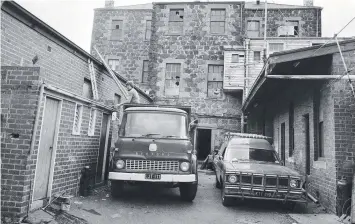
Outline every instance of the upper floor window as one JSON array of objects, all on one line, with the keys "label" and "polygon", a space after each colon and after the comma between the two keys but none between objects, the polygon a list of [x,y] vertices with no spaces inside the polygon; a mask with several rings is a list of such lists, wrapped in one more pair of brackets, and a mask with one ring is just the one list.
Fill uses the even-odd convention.
[{"label": "upper floor window", "polygon": [[169,33],[174,34],[181,34],[183,33],[184,15],[184,9],[170,9],[169,20]]},{"label": "upper floor window", "polygon": [[121,103],[121,96],[117,94],[114,94],[114,105],[116,105]]},{"label": "upper floor window", "polygon": [[117,71],[118,71],[119,67],[119,60],[117,59],[108,59],[108,64],[112,70]]},{"label": "upper floor window", "polygon": [[86,98],[92,99],[93,97],[92,89],[92,85],[91,80],[90,80],[86,78],[84,78],[83,91],[83,96]]},{"label": "upper floor window", "polygon": [[295,37],[299,36],[299,21],[292,21],[290,20],[285,22],[285,25],[280,26],[278,29],[278,35],[279,37],[290,36],[295,36]]},{"label": "upper floor window", "polygon": [[232,58],[231,62],[234,63],[238,63],[239,61],[239,55],[237,54],[232,54]]},{"label": "upper floor window", "polygon": [[261,60],[261,52],[259,51],[254,51],[253,59],[256,63],[257,62]]},{"label": "upper floor window", "polygon": [[151,20],[147,20],[146,23],[146,29],[145,36],[145,40],[150,40],[151,34]]},{"label": "upper floor window", "polygon": [[148,60],[144,60],[143,62],[142,75],[142,83],[147,83],[148,81],[149,69],[148,64],[149,66],[149,62]]},{"label": "upper floor window", "polygon": [[121,20],[112,20],[111,29],[111,38],[109,39],[114,40],[121,40],[123,35],[123,21]]},{"label": "upper floor window", "polygon": [[208,97],[221,98],[223,95],[223,65],[208,65],[208,71],[207,90],[207,95]]},{"label": "upper floor window", "polygon": [[260,35],[260,21],[254,21],[252,20],[247,22],[247,36],[250,37],[259,37]]},{"label": "upper floor window", "polygon": [[166,64],[165,85],[165,95],[169,96],[179,95],[179,82],[181,75],[181,64],[179,63],[168,63]]},{"label": "upper floor window", "polygon": [[269,43],[269,54],[276,52],[283,51],[284,49],[284,44],[282,43]]},{"label": "upper floor window", "polygon": [[225,9],[212,9],[211,12],[211,33],[218,34],[224,34],[225,32],[225,16],[226,14]]}]

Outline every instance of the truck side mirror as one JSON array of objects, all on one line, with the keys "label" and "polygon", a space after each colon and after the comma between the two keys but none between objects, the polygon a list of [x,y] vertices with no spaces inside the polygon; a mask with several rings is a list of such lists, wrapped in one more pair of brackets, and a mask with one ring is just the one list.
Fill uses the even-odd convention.
[{"label": "truck side mirror", "polygon": [[196,118],[195,120],[190,123],[189,126],[189,131],[190,131],[195,128],[197,127],[198,121]]}]

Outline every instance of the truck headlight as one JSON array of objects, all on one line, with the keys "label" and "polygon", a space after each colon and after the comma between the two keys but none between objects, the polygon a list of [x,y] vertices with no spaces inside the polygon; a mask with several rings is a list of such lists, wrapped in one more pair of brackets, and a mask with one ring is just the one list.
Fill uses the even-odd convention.
[{"label": "truck headlight", "polygon": [[116,160],[116,165],[117,169],[123,169],[125,165],[125,162],[122,160],[118,160],[117,162]]},{"label": "truck headlight", "polygon": [[229,175],[228,180],[228,182],[233,184],[237,182],[237,177],[234,175]]},{"label": "truck headlight", "polygon": [[290,187],[293,188],[299,188],[300,182],[299,180],[292,179],[290,182]]},{"label": "truck headlight", "polygon": [[184,172],[189,170],[190,164],[187,162],[183,162],[180,164],[180,168],[183,172],[184,170]]}]

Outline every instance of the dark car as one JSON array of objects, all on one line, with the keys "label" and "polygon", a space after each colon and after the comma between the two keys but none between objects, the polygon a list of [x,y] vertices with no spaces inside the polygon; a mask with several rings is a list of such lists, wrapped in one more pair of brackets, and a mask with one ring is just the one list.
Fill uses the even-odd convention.
[{"label": "dark car", "polygon": [[268,141],[266,137],[249,134],[241,134],[235,133],[230,136],[219,151],[215,159],[216,183],[216,187],[221,188],[222,205],[226,206],[230,205],[232,198],[245,199],[257,199],[281,201],[286,203],[292,210],[296,202],[306,203],[306,195],[304,189],[302,188],[303,184],[302,176],[297,172],[287,167],[283,166],[276,152]]}]

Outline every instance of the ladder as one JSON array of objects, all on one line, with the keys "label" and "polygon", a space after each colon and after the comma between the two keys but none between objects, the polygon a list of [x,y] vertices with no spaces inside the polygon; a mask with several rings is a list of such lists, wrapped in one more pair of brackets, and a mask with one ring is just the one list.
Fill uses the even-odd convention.
[{"label": "ladder", "polygon": [[96,100],[100,99],[99,98],[98,94],[96,78],[95,71],[93,64],[93,63],[89,58],[88,60],[89,70],[90,74],[92,87],[93,97]]},{"label": "ladder", "polygon": [[123,86],[114,73],[110,67],[109,67],[104,59],[95,46],[94,47],[94,48],[96,52],[100,58],[105,67],[112,77],[115,82],[126,99],[128,100],[129,97],[127,96],[129,95],[127,91]]}]

